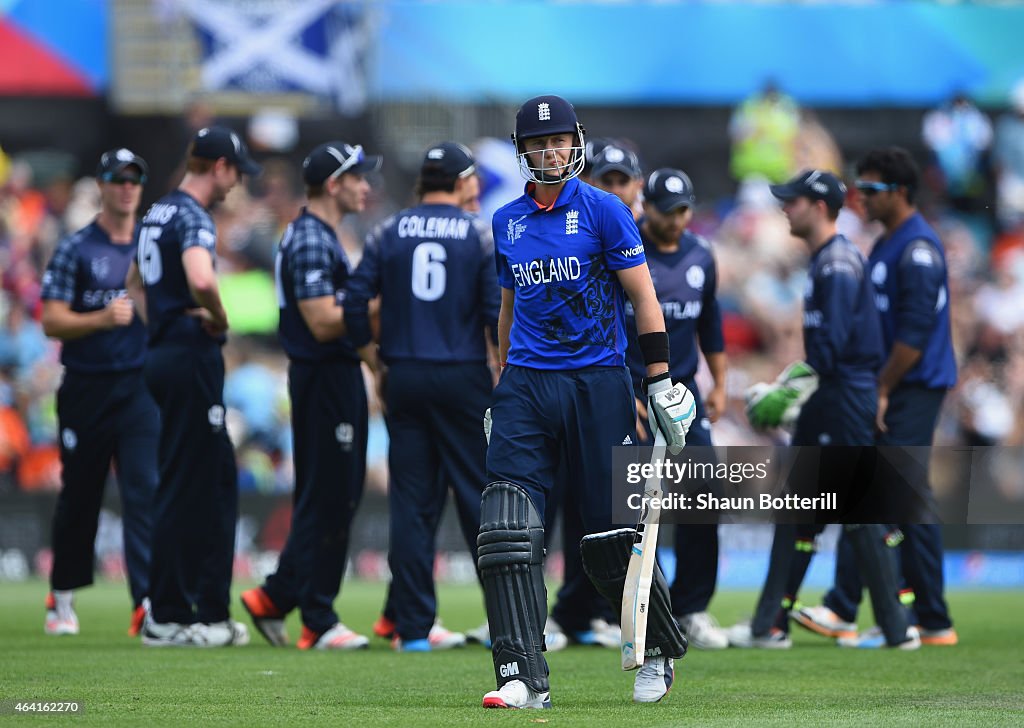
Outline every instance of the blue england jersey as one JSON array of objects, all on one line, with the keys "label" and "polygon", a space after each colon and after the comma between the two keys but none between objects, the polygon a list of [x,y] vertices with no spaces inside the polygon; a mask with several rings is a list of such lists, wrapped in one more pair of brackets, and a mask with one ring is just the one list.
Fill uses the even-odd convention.
[{"label": "blue england jersey", "polygon": [[385,222],[369,236],[362,260],[349,282],[345,302],[346,325],[357,348],[372,340],[367,305],[377,294],[381,295],[380,326],[380,354],[385,361],[412,360],[439,362],[486,362],[485,326],[496,332],[500,296],[496,282],[493,245],[482,240],[471,216],[452,205],[429,204],[404,210]]},{"label": "blue england jersey", "polygon": [[889,236],[880,238],[876,243],[869,258],[871,277],[882,322],[882,330],[886,352],[890,351],[897,340],[923,352],[921,359],[901,380],[901,384],[913,384],[935,389],[949,389],[957,383],[956,361],[952,344],[948,294],[948,277],[943,247],[937,235],[919,213],[915,213]]},{"label": "blue england jersey", "polygon": [[566,370],[595,366],[624,366],[626,345],[625,294],[614,272],[645,263],[644,249],[631,213],[617,197],[574,179],[567,181],[551,208],[543,208],[527,193],[496,211],[492,223],[499,286],[514,291],[515,298],[508,364],[539,369]]},{"label": "blue england jersey", "polygon": [[349,262],[334,230],[325,222],[304,208],[284,233],[275,258],[275,279],[280,312],[279,325],[279,337],[286,354],[293,360],[314,362],[340,359],[359,360],[351,341],[346,337],[319,343],[310,330],[298,306],[300,300],[329,296],[340,306],[344,300],[344,287],[350,272]]},{"label": "blue england jersey", "polygon": [[191,196],[181,190],[175,190],[152,205],[141,221],[138,233],[137,264],[145,288],[150,348],[165,345],[218,346],[224,342],[225,337],[212,337],[203,330],[198,319],[187,314],[187,310],[199,307],[189,289],[182,261],[183,252],[192,247],[201,247],[207,250],[216,266],[216,235],[214,223],[208,211]]},{"label": "blue england jersey", "polygon": [[[42,278],[41,299],[63,301],[69,304],[71,311],[81,313],[101,310],[116,298],[126,296],[125,282],[128,269],[136,250],[136,244],[114,244],[103,227],[94,222],[60,242]],[[67,369],[82,372],[115,372],[142,368],[146,343],[146,329],[137,315],[128,326],[95,332],[87,336],[62,342],[61,361]]]},{"label": "blue england jersey", "polygon": [[[716,297],[717,271],[709,243],[703,238],[685,230],[680,238],[678,251],[661,254],[640,230],[640,235],[644,245],[647,262],[662,311],[670,341],[670,373],[675,381],[689,381],[695,376],[699,361],[697,341],[705,354],[722,352],[724,348],[721,314]],[[631,303],[627,302],[626,308],[629,343],[627,359],[635,390],[639,392],[641,379],[646,376],[646,367],[636,339],[637,335],[634,313]]]},{"label": "blue england jersey", "polygon": [[880,322],[870,282],[867,277],[865,260],[858,249],[843,236],[837,235],[816,251],[811,258],[804,298],[804,340],[806,361],[818,374],[823,384],[836,383],[849,387],[874,388],[884,359]]}]

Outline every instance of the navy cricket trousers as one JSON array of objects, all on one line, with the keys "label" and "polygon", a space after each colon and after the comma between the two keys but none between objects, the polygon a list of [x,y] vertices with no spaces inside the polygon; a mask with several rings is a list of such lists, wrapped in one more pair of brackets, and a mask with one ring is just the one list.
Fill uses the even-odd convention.
[{"label": "navy cricket trousers", "polygon": [[139,369],[121,372],[89,373],[67,370],[57,394],[57,403],[63,487],[58,497],[52,531],[53,565],[50,584],[55,591],[76,589],[93,583],[94,554],[99,515],[111,463],[115,464],[121,499],[125,559],[133,605],[138,606],[149,592],[150,546],[152,526],[152,504],[157,485],[157,442],[159,431],[159,414]]},{"label": "navy cricket trousers", "polygon": [[461,530],[476,564],[476,541],[479,530],[481,494],[486,483],[486,441],[481,423],[492,392],[491,373],[484,362],[459,364],[401,361],[391,364],[386,385],[387,420],[390,442],[389,452],[390,564],[392,579],[386,612],[395,621],[397,634],[404,641],[426,638],[435,619],[437,607],[433,572],[436,549],[435,537],[450,486]]},{"label": "navy cricket trousers", "polygon": [[229,601],[238,507],[237,469],[232,444],[226,428],[223,399],[224,365],[219,344],[201,347],[163,346],[148,350],[145,368],[146,383],[160,411],[161,425],[158,454],[159,480],[155,501],[150,590],[153,619],[159,623],[208,623],[224,621],[229,618]]},{"label": "navy cricket trousers", "polygon": [[306,362],[293,360],[289,367],[289,392],[291,401],[295,483],[291,529],[276,572],[268,577],[263,588],[277,608],[285,612],[300,607],[303,625],[320,635],[340,621],[332,605],[339,592],[347,560],[352,520],[361,499],[365,481],[368,426],[367,398],[360,362],[353,360]]},{"label": "navy cricket trousers", "polygon": [[[839,490],[850,491],[871,468],[873,460],[869,451],[858,451],[857,447],[871,445],[874,439],[874,422],[877,403],[877,392],[873,387],[853,388],[834,380],[824,380],[801,409],[792,438],[792,446],[808,448],[805,463],[794,463],[794,476],[804,480],[815,476],[803,474],[803,465],[811,466],[816,474],[817,482]],[[815,551],[805,548],[825,529],[823,524],[798,524],[778,523],[775,528],[768,570],[751,624],[752,634],[759,636],[767,634],[774,624],[787,631],[789,607],[783,602],[795,599]],[[810,448],[838,446],[830,455]],[[851,558],[851,569],[857,574],[857,559]]]},{"label": "navy cricket trousers", "polygon": [[[715,590],[717,582],[719,551],[718,524],[677,524],[674,528],[674,549],[676,560],[676,573],[670,589],[673,613],[677,615],[684,615],[706,611]],[[686,446],[691,447],[711,448],[712,444],[710,425],[702,398],[694,380],[683,382],[693,395],[696,403],[695,418],[686,437]],[[648,420],[643,421],[648,437],[647,444],[654,443]]]},{"label": "navy cricket trousers", "polygon": [[[952,625],[944,595],[943,554],[941,527],[933,523],[899,524],[905,538],[900,547],[900,561],[904,582],[914,593],[913,609],[919,625],[926,629],[945,629]],[[913,386],[898,387],[891,395],[886,416],[888,432],[880,434],[877,441],[880,446],[930,446],[946,391]],[[838,550],[834,588],[825,597],[824,604],[844,619],[854,622],[862,593],[862,584],[852,556],[852,547],[841,538]],[[905,467],[915,467],[913,459],[908,457]]]},{"label": "navy cricket trousers", "polygon": [[593,367],[577,370],[541,370],[508,365],[494,393],[492,403],[492,433],[487,455],[487,476],[490,481],[506,481],[524,487],[543,519],[560,463],[564,465],[567,493],[578,494],[578,507],[586,534],[612,529],[612,450],[635,433],[635,406],[630,378],[625,367]]}]

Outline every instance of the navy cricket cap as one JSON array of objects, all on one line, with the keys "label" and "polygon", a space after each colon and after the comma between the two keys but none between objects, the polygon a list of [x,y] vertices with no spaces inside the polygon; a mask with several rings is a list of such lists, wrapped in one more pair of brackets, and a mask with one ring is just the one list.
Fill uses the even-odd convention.
[{"label": "navy cricket cap", "polygon": [[683,171],[672,168],[661,168],[651,173],[647,179],[644,188],[644,198],[646,202],[651,202],[661,213],[668,213],[680,207],[693,207],[696,202],[695,192],[691,180]]},{"label": "navy cricket cap", "polygon": [[633,179],[638,179],[642,177],[642,172],[639,160],[636,154],[630,150],[609,143],[592,159],[591,177],[596,179],[611,171],[618,171]]},{"label": "navy cricket cap", "polygon": [[474,157],[469,149],[464,145],[454,142],[447,141],[433,146],[426,152],[420,172],[426,175],[434,175],[449,179],[464,178],[473,174],[476,170]]},{"label": "navy cricket cap", "polygon": [[578,122],[574,108],[567,100],[555,95],[545,95],[532,98],[524,103],[517,112],[514,137],[519,140],[561,133],[575,133],[578,129]]},{"label": "navy cricket cap", "polygon": [[784,184],[770,185],[771,193],[777,198],[783,201],[788,201],[801,197],[806,197],[812,200],[822,200],[831,210],[838,210],[843,206],[846,195],[846,187],[836,176],[829,172],[818,170],[806,170]]},{"label": "navy cricket cap", "polygon": [[304,160],[302,176],[305,183],[309,185],[321,185],[327,180],[348,172],[362,174],[374,171],[380,168],[382,161],[381,156],[367,156],[360,145],[353,146],[340,141],[329,141],[315,147]]},{"label": "navy cricket cap", "polygon": [[108,182],[129,166],[135,166],[139,172],[139,184],[145,184],[148,176],[148,166],[142,158],[127,148],[120,148],[106,151],[101,157],[96,170],[96,177],[102,181]]},{"label": "navy cricket cap", "polygon": [[210,126],[199,130],[194,138],[191,151],[193,157],[212,160],[223,158],[238,168],[241,173],[254,178],[262,173],[262,167],[253,160],[245,143],[234,131],[222,126]]}]

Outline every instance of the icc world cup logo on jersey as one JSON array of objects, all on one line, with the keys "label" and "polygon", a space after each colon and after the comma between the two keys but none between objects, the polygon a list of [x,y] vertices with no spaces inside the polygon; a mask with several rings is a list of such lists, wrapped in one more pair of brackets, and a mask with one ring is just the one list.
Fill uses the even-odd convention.
[{"label": "icc world cup logo on jersey", "polygon": [[526,215],[514,220],[509,219],[507,226],[507,239],[510,243],[514,243],[526,230],[526,225],[520,222],[525,219]]}]

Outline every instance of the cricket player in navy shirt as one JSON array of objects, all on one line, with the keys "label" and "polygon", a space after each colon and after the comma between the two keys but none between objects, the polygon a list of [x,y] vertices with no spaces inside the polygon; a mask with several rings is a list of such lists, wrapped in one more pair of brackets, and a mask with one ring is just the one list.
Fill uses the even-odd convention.
[{"label": "cricket player in navy shirt", "polygon": [[314,148],[302,164],[308,204],[286,230],[277,252],[275,267],[280,313],[279,336],[289,360],[289,393],[291,402],[295,484],[291,529],[276,572],[268,577],[263,586],[243,592],[241,599],[258,629],[273,646],[288,645],[283,618],[298,606],[303,624],[298,649],[345,650],[367,647],[368,639],[342,624],[333,607],[346,565],[352,520],[362,496],[365,477],[368,424],[367,397],[359,357],[345,326],[343,304],[345,300],[344,287],[351,273],[350,264],[335,231],[345,215],[363,211],[371,188],[365,175],[380,168],[381,157],[366,155],[362,147],[331,140]]},{"label": "cricket player in navy shirt", "polygon": [[[623,202],[576,179],[585,164],[583,130],[570,103],[550,94],[528,100],[518,110],[513,140],[522,174],[528,181],[523,195],[495,212],[493,223],[498,281],[503,296],[498,320],[499,354],[504,370],[492,399],[487,467],[489,483],[482,494],[478,562],[484,588],[497,689],[484,695],[484,708],[542,708],[551,706],[547,664],[543,656],[546,591],[543,575],[544,510],[560,460],[565,459],[569,490],[578,490],[586,536],[582,548],[584,564],[599,591],[610,599],[621,598],[627,556],[633,542],[632,529],[611,530],[612,448],[630,441],[636,424],[632,384],[625,363],[625,300],[633,302],[646,369],[650,411],[671,452],[678,453],[693,417],[694,400],[687,390],[668,377],[669,343],[635,223]],[[651,610],[647,639],[652,651],[635,678],[634,701],[655,702],[665,696],[673,680],[673,659],[685,654],[685,640],[667,608]],[[660,604],[669,603],[666,586]]]},{"label": "cricket player in navy shirt", "polygon": [[[872,448],[877,400],[876,378],[883,359],[881,329],[865,259],[851,242],[837,233],[836,220],[847,194],[844,184],[828,171],[807,170],[783,185],[772,185],[771,192],[781,200],[793,235],[806,241],[811,254],[804,304],[804,361],[791,364],[773,384],[759,386],[747,405],[751,423],[758,428],[777,427],[798,408],[792,445],[820,447],[812,456],[819,468],[819,485],[837,489],[860,485],[873,471]],[[843,529],[856,554],[855,568],[859,566],[872,597],[875,616],[883,630],[882,645],[914,650],[921,645],[916,630],[908,626],[906,614],[899,602],[897,567],[886,542],[887,528],[878,524],[846,524]],[[770,627],[767,635],[764,627],[779,610],[778,584],[791,592],[783,598],[794,601],[813,551],[804,549],[805,559],[795,559],[792,544],[812,543],[824,526],[809,524],[793,526],[777,525],[769,570],[758,611],[747,635],[751,643],[737,646],[786,647],[790,643],[785,627]]]},{"label": "cricket player in navy shirt", "polygon": [[[869,255],[870,275],[882,321],[882,332],[887,358],[878,378],[878,445],[907,446],[930,446],[945,393],[956,384],[957,370],[951,339],[947,268],[942,242],[914,206],[920,176],[917,167],[905,149],[891,147],[872,150],[858,162],[856,188],[861,195],[867,218],[881,222],[885,229]],[[944,599],[943,552],[940,526],[935,523],[899,524],[905,538],[899,550],[903,577],[910,590],[905,595],[913,607],[923,644],[953,646],[959,641]],[[840,544],[835,588],[827,594],[823,606],[801,609],[801,623],[824,635],[855,628],[857,607],[863,587],[850,565],[850,547]],[[917,477],[903,473],[908,479],[926,482],[926,472],[917,472]],[[916,467],[912,460],[901,465],[907,472]]]},{"label": "cricket player in navy shirt", "polygon": [[[716,296],[717,270],[709,242],[687,229],[692,219],[696,197],[691,179],[681,170],[664,167],[650,174],[643,185],[644,216],[640,222],[640,232],[651,274],[665,320],[673,355],[669,370],[673,380],[683,383],[694,395],[697,409],[694,426],[687,432],[686,445],[711,448],[711,424],[717,420],[726,407],[725,379],[727,367],[721,316]],[[676,575],[671,590],[673,608],[690,645],[702,649],[723,649],[728,647],[728,637],[706,610],[716,587],[718,562],[718,529],[716,524],[677,524],[675,530]],[[644,407],[641,386],[644,371],[641,353],[632,342],[626,355],[637,398],[639,440],[647,443],[651,437]],[[703,400],[694,380],[699,364],[698,343],[712,376],[713,386]],[[627,305],[628,326],[635,331],[631,308]]]},{"label": "cricket player in navy shirt", "polygon": [[380,358],[388,370],[383,389],[389,435],[390,587],[397,650],[426,651],[464,645],[466,636],[448,631],[435,622],[437,609],[434,584],[435,536],[450,485],[460,524],[474,558],[480,519],[480,499],[486,476],[485,462],[486,444],[480,423],[491,398],[492,380],[487,363],[486,332],[496,334],[500,296],[495,275],[493,243],[481,239],[472,216],[459,208],[466,187],[474,184],[475,164],[470,151],[461,144],[445,142],[427,149],[419,178],[420,205],[398,212],[371,234],[359,266],[348,284],[345,312],[353,344],[365,351],[372,347],[368,302],[380,294]]},{"label": "cricket player in navy shirt", "polygon": [[216,278],[216,230],[208,208],[220,202],[245,177],[261,172],[241,138],[225,127],[211,126],[198,131],[187,152],[186,173],[179,187],[150,206],[139,227],[137,258],[128,274],[129,291],[148,320],[148,348],[145,369],[146,382],[160,411],[159,482],[155,501],[150,594],[153,609],[142,630],[144,645],[202,646],[244,644],[249,637],[244,625],[230,619],[229,604],[238,504],[237,471],[233,448],[225,425],[223,344],[229,327]]},{"label": "cricket player in navy shirt", "polygon": [[53,562],[45,628],[46,634],[77,634],[80,626],[72,605],[72,591],[93,583],[96,535],[103,494],[112,462],[116,464],[121,499],[126,567],[134,610],[128,634],[139,634],[145,610],[143,603],[149,592],[151,509],[157,481],[156,453],[159,415],[144,382],[145,328],[128,297],[124,282],[135,251],[136,214],[148,172],[145,160],[124,147],[103,153],[96,172],[100,195],[100,213],[92,223],[60,242],[43,276],[41,296],[43,301],[42,324],[46,334],[62,341],[63,380],[56,396],[63,483],[53,520]]}]

